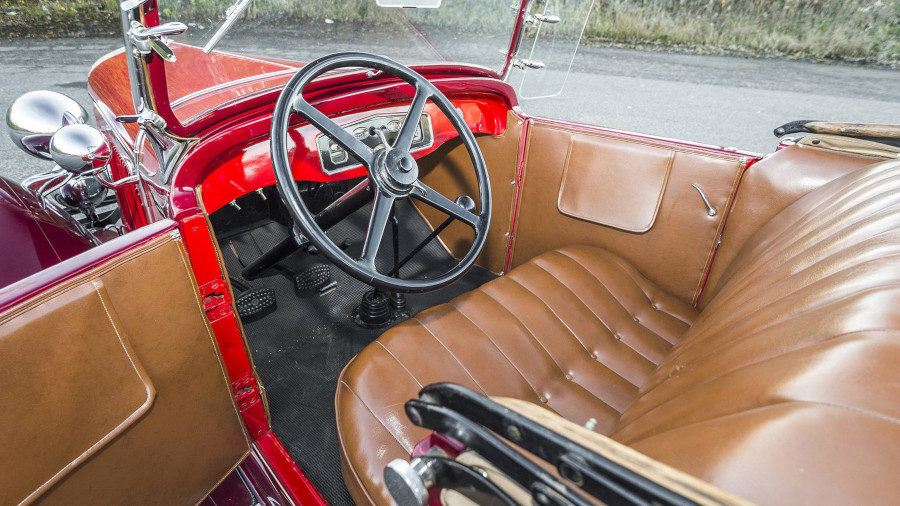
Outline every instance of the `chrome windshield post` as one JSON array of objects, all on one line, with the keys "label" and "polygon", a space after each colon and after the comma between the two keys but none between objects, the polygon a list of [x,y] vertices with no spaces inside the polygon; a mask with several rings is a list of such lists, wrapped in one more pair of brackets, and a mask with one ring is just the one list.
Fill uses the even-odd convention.
[{"label": "chrome windshield post", "polygon": [[132,97],[136,114],[141,115],[146,110],[155,110],[146,68],[146,58],[153,53],[168,62],[176,62],[174,51],[169,47],[167,36],[180,34],[187,30],[187,26],[181,23],[173,22],[147,28],[142,22],[140,9],[148,0],[125,0],[120,3],[122,29]]},{"label": "chrome windshield post", "polygon": [[[176,62],[174,51],[169,47],[167,36],[183,33],[188,28],[184,24],[175,22],[149,27],[145,26],[142,9],[149,0],[121,0],[120,5],[121,22],[130,88],[135,114],[115,117],[119,123],[137,123],[140,128],[129,153],[122,153],[130,174],[125,180],[134,181],[141,199],[148,222],[153,221],[150,206],[151,200],[146,193],[145,183],[165,191],[164,184],[191,139],[180,138],[169,131],[166,120],[158,113],[149,76],[148,66],[151,58],[156,56],[168,62]],[[145,152],[144,143],[148,144],[162,170],[161,180],[156,182],[147,177],[142,169],[142,157],[140,153]],[[154,175],[159,171],[154,169],[148,175]]]},{"label": "chrome windshield post", "polygon": [[146,108],[145,104],[152,104],[152,98],[149,93],[149,84],[146,77],[146,71],[143,60],[142,55],[136,51],[130,34],[133,22],[140,23],[141,14],[139,9],[147,0],[125,0],[120,3],[122,29],[130,86],[135,111],[138,115]]}]

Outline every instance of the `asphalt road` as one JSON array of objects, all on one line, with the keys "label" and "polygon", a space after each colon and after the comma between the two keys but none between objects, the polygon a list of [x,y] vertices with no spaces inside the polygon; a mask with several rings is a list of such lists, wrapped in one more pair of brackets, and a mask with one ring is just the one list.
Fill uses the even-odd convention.
[{"label": "asphalt road", "polygon": [[[773,150],[777,141],[771,132],[776,126],[797,119],[890,123],[900,123],[900,71],[845,65],[666,53],[608,48],[584,47],[579,50],[562,94],[552,98],[519,101],[523,110],[531,114],[595,124],[620,129],[737,148],[763,153]],[[0,112],[4,113],[13,99],[30,90],[51,89],[71,96],[91,110],[86,87],[87,75],[94,61],[122,44],[116,37],[102,39],[0,40]],[[21,153],[5,136],[0,141],[0,174],[17,180],[50,168],[50,164]],[[305,59],[329,51],[319,43],[300,50],[278,49],[281,44],[258,37],[247,43],[249,51]],[[517,87],[522,75],[519,70],[509,80]]]}]

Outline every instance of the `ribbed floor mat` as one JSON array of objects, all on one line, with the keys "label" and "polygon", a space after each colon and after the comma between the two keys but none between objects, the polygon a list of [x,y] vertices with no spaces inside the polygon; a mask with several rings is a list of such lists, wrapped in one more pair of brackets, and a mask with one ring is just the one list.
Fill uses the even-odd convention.
[{"label": "ribbed floor mat", "polygon": [[[274,313],[244,324],[257,369],[268,396],[274,430],[295,460],[328,501],[336,505],[353,504],[341,477],[333,400],[339,374],[346,363],[365,346],[380,335],[385,329],[366,330],[353,323],[350,316],[369,287],[331,265],[331,278],[339,283],[337,289],[323,296],[313,295],[298,298],[294,286],[294,274],[315,263],[330,263],[324,256],[298,252],[252,282],[240,278],[241,262],[246,265],[287,235],[288,229],[276,223],[269,222],[234,236],[218,236],[221,250],[230,276],[252,290],[264,287],[272,288],[276,292],[278,308]],[[436,292],[406,296],[411,314],[441,303],[481,285],[494,277],[489,271],[476,267],[453,285]],[[432,242],[402,269],[403,278],[421,278],[445,272],[455,262],[438,243]],[[401,257],[431,232],[409,203],[401,202],[396,212],[401,226]],[[349,251],[358,255],[371,208],[367,206],[333,228],[328,234],[338,242],[348,238],[352,241]],[[387,231],[379,258],[386,265],[380,265],[380,273],[389,271],[391,235]]]}]

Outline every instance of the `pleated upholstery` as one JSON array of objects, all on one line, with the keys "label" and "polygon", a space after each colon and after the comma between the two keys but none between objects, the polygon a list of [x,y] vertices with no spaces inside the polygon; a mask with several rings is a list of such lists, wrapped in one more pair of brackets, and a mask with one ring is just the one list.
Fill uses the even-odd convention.
[{"label": "pleated upholstery", "polygon": [[818,189],[773,218],[749,242],[728,269],[715,296],[680,342],[644,383],[639,394],[613,426],[612,437],[655,458],[760,503],[883,504],[900,500],[900,491],[892,479],[900,463],[900,163],[872,165]]},{"label": "pleated upholstery", "polygon": [[568,419],[582,422],[595,417],[600,432],[608,432],[643,384],[697,315],[697,310],[662,292],[619,257],[596,248],[572,247],[542,255],[492,282],[390,329],[353,359],[342,374],[335,399],[345,479],[356,501],[371,500],[386,504],[388,498],[381,484],[384,465],[394,458],[407,458],[413,446],[428,434],[409,423],[402,407],[422,386],[439,381],[453,381],[485,394],[519,398],[547,406]]},{"label": "pleated upholstery", "polygon": [[727,270],[702,315],[656,287],[622,259],[601,249],[572,247],[541,255],[505,276],[391,329],[354,359],[343,372],[335,398],[345,480],[357,502],[388,502],[381,480],[383,466],[395,457],[407,458],[413,445],[428,434],[407,421],[402,405],[428,383],[451,380],[488,395],[514,397],[540,404],[577,423],[595,417],[598,431],[734,493],[762,503],[885,503],[898,499],[892,477],[900,462],[900,219],[900,162],[873,165],[823,186],[780,213],[751,238]]}]

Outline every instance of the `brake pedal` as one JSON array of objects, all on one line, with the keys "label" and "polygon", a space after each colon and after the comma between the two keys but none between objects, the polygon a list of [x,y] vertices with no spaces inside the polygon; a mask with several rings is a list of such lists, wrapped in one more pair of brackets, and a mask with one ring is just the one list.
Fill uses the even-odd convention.
[{"label": "brake pedal", "polygon": [[235,302],[239,316],[243,319],[247,321],[260,318],[274,311],[277,307],[277,302],[275,292],[272,288],[262,287],[242,294]]},{"label": "brake pedal", "polygon": [[308,267],[296,275],[294,279],[295,290],[298,297],[307,296],[317,293],[323,295],[333,290],[336,286],[336,282],[331,282],[330,268],[327,264],[317,263]]}]

